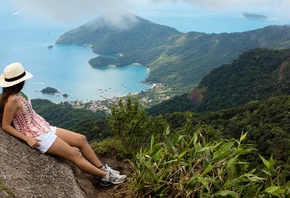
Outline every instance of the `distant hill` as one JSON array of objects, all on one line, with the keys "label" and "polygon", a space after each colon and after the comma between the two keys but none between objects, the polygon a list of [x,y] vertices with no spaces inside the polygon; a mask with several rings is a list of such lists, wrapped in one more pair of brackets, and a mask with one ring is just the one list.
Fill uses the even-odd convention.
[{"label": "distant hill", "polygon": [[230,64],[223,65],[213,70],[207,75],[202,80],[190,93],[177,96],[171,100],[167,101],[155,106],[148,110],[151,114],[161,114],[179,111],[190,111],[205,112],[214,111],[227,108],[236,107],[247,103],[253,100],[264,100],[274,96],[286,95],[290,95],[290,49],[284,50],[253,49],[245,52]]},{"label": "distant hill", "polygon": [[122,18],[128,28],[124,29],[113,27],[105,22],[101,17],[68,32],[62,35],[57,41],[58,44],[64,43],[65,44],[91,45],[94,52],[102,55],[123,54],[114,58],[106,56],[101,56],[94,58],[89,61],[93,67],[105,66],[111,64],[119,66],[126,65],[137,62],[147,66],[151,71],[146,82],[160,82],[172,88],[172,92],[180,94],[188,92],[201,81],[204,76],[214,69],[224,64],[229,64],[240,55],[244,51],[256,48],[283,49],[290,48],[290,26],[271,26],[256,30],[239,33],[208,34],[197,32],[182,33],[173,28],[156,24],[136,16],[134,22],[130,19],[135,17],[133,16]]},{"label": "distant hill", "polygon": [[117,59],[111,58],[107,56],[98,57],[90,60],[90,64],[94,67],[100,67],[112,64],[119,66],[126,65],[137,62],[147,66],[151,61],[156,59],[164,49],[158,47],[165,45],[165,46],[170,45],[183,33],[178,32],[176,29],[154,23],[136,16],[131,15],[123,17],[122,23],[126,24],[125,27],[116,27],[111,24],[100,17],[88,23],[70,31],[64,34],[55,43],[83,45],[91,45],[93,52],[102,55],[123,54]]},{"label": "distant hill", "polygon": [[267,19],[269,18],[265,15],[258,14],[252,13],[244,13],[242,14],[244,17],[251,18],[266,19]]},{"label": "distant hill", "polygon": [[[214,70],[202,80],[198,86],[190,92],[189,96],[192,104],[197,105],[195,109],[201,112],[210,111],[243,105],[252,100],[263,100],[273,96],[284,95],[290,95],[290,50],[279,50],[253,49],[255,50],[250,50],[244,53],[231,64],[222,66]],[[202,97],[199,99],[193,97],[201,90],[203,92]]]}]

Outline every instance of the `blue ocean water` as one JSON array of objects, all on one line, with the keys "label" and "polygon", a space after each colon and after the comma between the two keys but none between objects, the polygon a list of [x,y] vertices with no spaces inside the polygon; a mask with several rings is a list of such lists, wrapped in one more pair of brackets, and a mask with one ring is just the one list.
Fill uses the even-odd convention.
[{"label": "blue ocean water", "polygon": [[[160,24],[169,26],[177,29],[177,30],[185,33],[191,31],[209,33],[223,33],[242,32],[262,28],[271,25],[281,25],[290,24],[290,19],[289,15],[283,12],[279,12],[275,11],[271,8],[255,7],[228,9],[204,9],[186,4],[180,5],[174,5],[163,6],[141,7],[135,7],[136,12],[135,14],[140,16],[146,19],[154,22]],[[247,18],[243,17],[243,13],[251,13],[260,14],[264,15],[268,17],[267,19]]]},{"label": "blue ocean water", "polygon": [[[34,77],[25,82],[24,92],[32,99],[37,98],[48,99],[54,102],[77,100],[96,100],[125,95],[129,93],[137,93],[143,90],[146,90],[152,86],[142,83],[148,76],[149,72],[145,66],[131,65],[123,67],[112,67],[97,69],[92,68],[88,63],[89,59],[98,56],[92,52],[90,47],[86,46],[64,45],[56,45],[54,43],[60,35],[75,27],[59,25],[45,24],[26,16],[22,15],[20,11],[15,11],[12,5],[8,4],[1,4],[0,11],[0,66],[1,74],[5,65],[15,62],[21,62],[27,70],[32,73]],[[57,89],[61,93],[56,95],[46,95],[39,91],[47,87],[52,87]],[[69,98],[64,98],[61,94],[68,94]],[[46,48],[50,45],[54,47],[51,49]]]},{"label": "blue ocean water", "polygon": [[[134,93],[150,88],[150,85],[141,83],[147,78],[149,71],[143,66],[132,65],[118,68],[112,67],[97,69],[92,68],[88,63],[89,59],[96,56],[88,46],[60,45],[55,45],[54,43],[60,35],[71,29],[77,27],[72,25],[54,24],[47,23],[24,15],[11,4],[9,2],[2,2],[0,8],[0,71],[8,64],[17,61],[23,63],[24,67],[34,75],[33,79],[28,80],[25,86],[24,91],[28,94],[30,98],[39,98],[48,99],[54,102],[73,100],[96,100]],[[274,17],[267,20],[243,18],[241,12],[215,13],[200,11],[197,9],[191,9],[175,10],[171,6],[170,10],[151,8],[146,14],[139,16],[157,23],[173,27],[182,32],[195,31],[209,33],[234,32],[240,32],[264,27],[268,25],[272,25],[289,24],[288,21]],[[47,87],[52,87],[58,89],[61,93],[57,95],[44,95],[40,91]],[[68,94],[69,98],[63,98],[61,94]],[[50,45],[54,46],[51,50],[46,47]]]}]

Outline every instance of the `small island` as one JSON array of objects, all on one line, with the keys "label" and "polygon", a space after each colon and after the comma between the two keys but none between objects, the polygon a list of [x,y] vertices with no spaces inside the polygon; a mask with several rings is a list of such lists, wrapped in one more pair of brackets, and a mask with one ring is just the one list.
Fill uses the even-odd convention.
[{"label": "small island", "polygon": [[269,18],[265,15],[250,13],[243,13],[242,15],[247,18],[256,18],[263,19],[267,19]]},{"label": "small island", "polygon": [[69,96],[68,94],[64,93],[61,95],[60,94],[62,93],[60,92],[56,89],[51,87],[48,87],[40,91],[41,93],[46,94],[52,95],[62,96],[64,98],[68,98]]},{"label": "small island", "polygon": [[44,94],[54,94],[59,93],[57,89],[50,87],[48,87],[40,91]]}]

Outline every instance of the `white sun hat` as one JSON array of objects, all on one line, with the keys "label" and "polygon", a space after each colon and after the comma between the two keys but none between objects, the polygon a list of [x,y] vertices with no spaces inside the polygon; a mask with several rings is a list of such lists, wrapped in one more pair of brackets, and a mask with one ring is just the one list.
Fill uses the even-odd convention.
[{"label": "white sun hat", "polygon": [[8,65],[4,68],[3,72],[0,77],[0,86],[3,87],[10,87],[28,79],[33,77],[34,76],[30,73],[24,70],[24,69],[21,63],[16,62]]}]

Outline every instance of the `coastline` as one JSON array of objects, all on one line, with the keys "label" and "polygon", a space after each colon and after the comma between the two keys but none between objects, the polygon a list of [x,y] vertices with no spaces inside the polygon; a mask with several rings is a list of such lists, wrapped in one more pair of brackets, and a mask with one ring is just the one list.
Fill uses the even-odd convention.
[{"label": "coastline", "polygon": [[167,100],[173,97],[170,92],[170,89],[164,86],[163,84],[159,83],[153,83],[150,89],[141,92],[135,93],[130,93],[126,95],[111,97],[113,98],[105,98],[101,100],[88,100],[90,101],[82,100],[78,100],[68,101],[56,103],[61,105],[70,106],[73,108],[84,108],[91,111],[95,112],[98,111],[102,111],[108,114],[110,114],[110,110],[112,106],[117,105],[120,100],[124,101],[126,98],[130,96],[137,97],[139,100],[140,105],[144,107],[149,107],[161,102],[165,100]]}]

